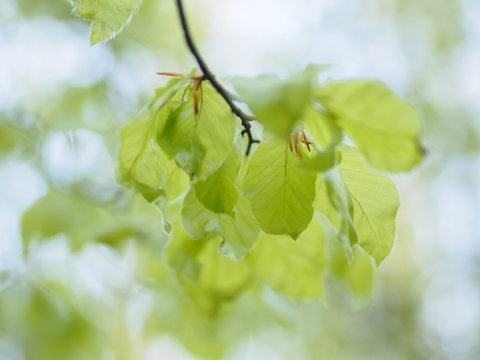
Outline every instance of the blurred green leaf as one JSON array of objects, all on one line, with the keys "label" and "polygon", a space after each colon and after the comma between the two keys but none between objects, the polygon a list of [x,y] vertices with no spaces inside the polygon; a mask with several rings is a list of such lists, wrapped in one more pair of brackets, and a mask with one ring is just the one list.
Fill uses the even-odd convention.
[{"label": "blurred green leaf", "polygon": [[275,135],[282,138],[287,139],[290,135],[296,122],[300,120],[306,109],[310,103],[314,84],[321,67],[313,65],[309,65],[305,71],[285,80],[281,80],[277,76],[269,75],[263,75],[254,79],[242,78],[234,78],[233,83],[242,101],[246,103],[255,115],[255,119],[263,124],[266,130]]},{"label": "blurred green leaf", "polygon": [[340,154],[337,148],[341,142],[343,135],[342,131],[335,122],[328,114],[324,114],[310,107],[306,112],[302,122],[309,142],[312,149],[312,154],[307,153],[307,155],[299,164],[302,169],[318,172],[324,172],[336,166],[340,159]]},{"label": "blurred green leaf", "polygon": [[166,239],[163,216],[154,206],[149,204],[140,196],[133,197],[129,203],[122,207],[115,207],[110,205],[97,203],[91,200],[85,199],[78,195],[67,195],[52,190],[38,201],[28,210],[24,214],[22,218],[22,237],[28,243],[35,239],[40,240],[50,238],[58,234],[64,234],[74,249],[79,249],[88,243],[99,242],[116,245],[125,240],[133,238],[147,241],[159,247]]},{"label": "blurred green leaf", "polygon": [[423,156],[423,150],[420,144],[419,134],[420,130],[419,119],[414,109],[396,96],[383,83],[354,80],[355,81],[334,82],[321,89],[318,94],[318,99],[337,120],[340,125],[359,147],[371,165],[380,169],[396,172],[408,170],[420,162]]},{"label": "blurred green leaf", "polygon": [[323,214],[317,214],[319,220],[323,228],[325,241],[325,254],[328,271],[328,276],[340,281],[347,285],[351,292],[359,297],[368,297],[373,289],[374,271],[374,267],[370,258],[358,245],[353,245],[351,256],[346,255],[344,248],[337,239],[338,231]]},{"label": "blurred green leaf", "polygon": [[189,235],[195,240],[208,239],[217,236],[223,237],[224,241],[221,247],[221,252],[226,255],[234,258],[238,260],[244,257],[256,241],[260,232],[260,228],[253,214],[248,200],[241,195],[234,211],[234,217],[223,214],[217,214],[206,208],[199,201],[192,189],[186,197],[183,204],[182,213],[182,220],[183,226]]},{"label": "blurred green leaf", "polygon": [[174,228],[174,233],[166,252],[168,264],[175,270],[175,274],[190,297],[202,311],[210,315],[216,314],[223,302],[232,300],[247,284],[251,277],[249,264],[245,261],[238,262],[219,253],[220,237],[198,240],[191,239],[178,222]]},{"label": "blurred green leaf", "polygon": [[11,124],[2,121],[0,124],[0,152],[8,152],[13,150],[16,146],[19,140],[23,140],[24,135],[21,130]]},{"label": "blurred green leaf", "polygon": [[266,234],[262,235],[249,256],[254,265],[255,273],[261,281],[271,286],[278,292],[297,298],[320,298],[324,296],[324,277],[327,262],[325,250],[323,230],[321,224],[315,215],[306,230],[294,242],[290,237]]},{"label": "blurred green leaf", "polygon": [[90,43],[94,45],[100,42],[114,37],[118,35],[131,19],[134,13],[141,6],[141,0],[71,0],[73,6],[73,10],[78,16],[91,21],[90,38]]},{"label": "blurred green leaf", "polygon": [[225,243],[222,245],[221,252],[238,260],[242,259],[247,254],[258,239],[260,232],[260,227],[252,211],[249,201],[244,197],[240,195],[235,209],[233,218],[229,216],[221,215],[220,223]]},{"label": "blurred green leaf", "polygon": [[58,294],[51,292],[47,293],[40,291],[34,291],[29,304],[24,315],[23,330],[25,338],[23,342],[26,358],[42,360],[47,360],[55,358],[62,359],[67,359],[96,358],[101,356],[102,349],[98,341],[105,340],[105,336],[82,316],[66,299],[62,299]]},{"label": "blurred green leaf", "polygon": [[198,257],[198,261],[201,266],[201,270],[197,284],[188,284],[187,287],[189,293],[200,308],[209,314],[214,314],[218,312],[222,303],[233,300],[249,283],[251,279],[251,270],[248,261],[236,261],[218,252],[219,245],[219,241],[214,239],[209,239]]},{"label": "blurred green leaf", "polygon": [[220,216],[216,214],[202,205],[195,194],[195,191],[192,189],[185,198],[182,210],[182,220],[184,228],[193,239],[206,239],[217,235],[221,235],[220,220]]}]

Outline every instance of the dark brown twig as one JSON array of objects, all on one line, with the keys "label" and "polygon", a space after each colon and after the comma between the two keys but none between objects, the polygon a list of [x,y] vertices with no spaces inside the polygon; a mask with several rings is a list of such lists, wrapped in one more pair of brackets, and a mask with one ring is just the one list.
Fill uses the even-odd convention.
[{"label": "dark brown twig", "polygon": [[187,22],[186,15],[182,0],[176,0],[177,8],[181,23],[182,28],[187,45],[190,51],[194,57],[203,74],[204,78],[208,80],[219,94],[220,94],[229,106],[233,114],[234,114],[239,118],[244,129],[241,132],[242,136],[246,134],[248,138],[248,144],[246,152],[247,156],[250,152],[253,144],[261,141],[254,139],[251,130],[251,124],[249,123],[252,119],[247,115],[236,105],[226,89],[220,84],[201,56],[194,42]]}]

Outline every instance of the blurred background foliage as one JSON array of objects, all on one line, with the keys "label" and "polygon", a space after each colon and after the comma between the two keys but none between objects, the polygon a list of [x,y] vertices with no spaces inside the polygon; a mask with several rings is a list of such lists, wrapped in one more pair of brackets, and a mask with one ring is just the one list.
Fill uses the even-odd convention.
[{"label": "blurred background foliage", "polygon": [[[129,120],[164,81],[154,73],[158,71],[189,72],[193,63],[185,48],[172,1],[146,0],[138,14],[116,40],[89,48],[87,24],[72,16],[68,2],[44,0],[1,0],[0,5],[0,273],[0,359],[276,359],[476,359],[480,357],[480,108],[480,89],[480,3],[476,0],[406,0],[316,1],[269,0],[261,1],[206,0],[187,3],[194,33],[213,69],[222,77],[263,73],[289,74],[311,62],[333,64],[328,76],[334,78],[368,77],[384,80],[422,113],[427,160],[411,173],[395,177],[402,197],[396,245],[391,255],[380,265],[373,282],[350,284],[355,296],[335,282],[326,301],[295,301],[265,288],[255,288],[232,300],[228,294],[247,279],[238,278],[206,293],[193,282],[186,294],[177,283],[191,280],[192,266],[205,266],[203,281],[209,281],[208,256],[214,247],[199,245],[197,264],[182,264],[183,273],[175,278],[158,258],[167,256],[167,261],[182,261],[162,254],[167,232],[162,216],[144,200],[116,184],[115,176],[119,128]],[[212,297],[226,300],[219,309],[208,303]]]}]

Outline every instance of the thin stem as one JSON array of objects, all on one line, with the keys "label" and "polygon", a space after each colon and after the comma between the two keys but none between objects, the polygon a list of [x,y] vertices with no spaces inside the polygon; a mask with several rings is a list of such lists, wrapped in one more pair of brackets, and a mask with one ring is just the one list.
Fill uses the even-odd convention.
[{"label": "thin stem", "polygon": [[182,0],[176,0],[176,3],[181,23],[182,28],[187,45],[190,51],[194,57],[203,74],[203,77],[210,82],[215,89],[223,98],[229,106],[233,114],[234,114],[239,118],[244,129],[242,131],[242,136],[246,134],[248,138],[248,144],[246,154],[247,156],[249,154],[254,143],[258,143],[261,141],[254,139],[254,138],[251,132],[251,124],[249,123],[252,119],[241,110],[234,102],[234,101],[228,92],[218,81],[200,54],[194,42],[187,22],[186,15]]}]

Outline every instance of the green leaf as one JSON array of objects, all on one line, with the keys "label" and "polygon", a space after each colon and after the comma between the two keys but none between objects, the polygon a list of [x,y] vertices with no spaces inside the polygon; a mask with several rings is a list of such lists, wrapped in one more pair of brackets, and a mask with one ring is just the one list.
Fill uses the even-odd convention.
[{"label": "green leaf", "polygon": [[16,146],[18,141],[23,135],[20,129],[10,124],[5,122],[5,123],[0,120],[0,154],[5,151],[6,152],[13,150]]},{"label": "green leaf", "polygon": [[300,119],[310,103],[314,84],[321,67],[310,65],[305,71],[288,79],[282,80],[275,76],[271,75],[263,75],[254,79],[242,78],[241,77],[233,79],[234,86],[240,97],[240,99],[246,103],[255,115],[255,119],[263,124],[266,130],[279,137],[286,139],[290,136],[294,126]]},{"label": "green leaf", "polygon": [[166,252],[168,265],[175,270],[175,274],[186,292],[201,310],[211,315],[218,311],[221,304],[226,301],[232,300],[249,282],[251,278],[251,272],[249,264],[245,261],[239,262],[219,253],[220,237],[194,241],[185,231],[179,222],[174,225],[174,233]]},{"label": "green leaf", "polygon": [[[365,297],[371,294],[373,288],[374,272],[374,267],[371,259],[356,243],[352,248],[351,255],[348,255],[338,238],[340,235],[336,227],[334,227],[327,217],[317,212],[316,216],[321,224],[323,230],[325,245],[325,254],[327,271],[325,279],[333,278],[344,283],[354,295],[361,297]],[[330,291],[328,295],[333,295]]]},{"label": "green leaf", "polygon": [[162,214],[153,206],[147,202],[140,196],[135,196],[124,207],[114,207],[110,205],[98,203],[83,198],[79,195],[69,195],[51,191],[35,203],[22,217],[22,236],[25,242],[47,239],[59,234],[65,235],[74,249],[78,250],[88,243],[99,242],[115,245],[132,238],[139,240],[146,240],[155,245],[161,245],[166,239],[166,234],[163,228],[164,222]]},{"label": "green leaf", "polygon": [[307,153],[307,156],[299,163],[302,169],[318,172],[324,172],[336,166],[340,160],[340,154],[337,148],[342,140],[342,131],[335,122],[328,114],[324,114],[312,108],[306,111],[302,124],[307,135],[307,139],[311,144],[312,153]]},{"label": "green leaf", "polygon": [[233,145],[237,122],[229,107],[221,96],[208,83],[203,82],[198,95],[199,107],[199,114],[194,114],[194,91],[191,86],[177,94],[167,105],[169,109],[169,116],[162,124],[158,137],[158,141],[163,150],[175,159],[176,163],[192,177],[202,179],[214,172],[223,162],[231,152]]},{"label": "green leaf", "polygon": [[193,189],[192,188],[184,200],[182,211],[182,219],[183,225],[188,234],[195,240],[206,239],[219,235],[221,235],[220,220],[220,216],[214,213],[203,206],[197,198]]},{"label": "green leaf", "polygon": [[215,314],[219,309],[219,305],[224,302],[233,300],[250,282],[251,278],[251,270],[248,261],[236,261],[218,252],[219,242],[213,239],[208,240],[198,257],[198,263],[202,266],[198,283],[189,288],[193,298],[200,307],[209,314]]},{"label": "green leaf", "polygon": [[215,172],[208,176],[205,180],[201,180],[194,184],[195,193],[198,200],[208,209],[216,213],[221,213],[233,216],[233,210],[238,198],[238,191],[235,185],[235,181],[240,167],[241,155],[235,148],[225,161]]},{"label": "green leaf", "polygon": [[93,45],[105,40],[115,37],[130,21],[134,13],[141,6],[141,0],[70,0],[73,6],[73,10],[78,16],[91,21],[90,36],[90,43]]},{"label": "green leaf", "polygon": [[[164,194],[164,189],[168,180],[168,175],[169,171],[176,167],[155,141],[154,135],[156,131],[156,119],[148,112],[146,112],[123,128],[120,133],[120,152],[119,156],[120,164],[118,171],[118,178],[120,182],[130,185],[136,188],[149,200],[153,200],[157,197]],[[160,114],[164,115],[165,111]]]},{"label": "green leaf", "polygon": [[253,261],[255,273],[261,281],[271,286],[278,292],[297,298],[318,298],[324,296],[324,279],[327,261],[324,242],[324,231],[321,222],[314,215],[311,223],[295,242],[288,236],[262,234],[249,257]]},{"label": "green leaf", "polygon": [[297,237],[307,226],[312,218],[313,210],[312,203],[315,198],[315,188],[316,174],[308,172],[298,171],[297,167],[300,160],[281,139],[271,139],[263,142],[251,157],[243,185],[243,191],[245,196],[250,199],[253,212],[263,231],[272,234],[289,234]]},{"label": "green leaf", "polygon": [[342,148],[342,162],[340,165],[340,172],[351,197],[353,205],[354,220],[359,237],[359,243],[362,248],[375,259],[378,264],[388,255],[392,248],[395,234],[396,216],[399,205],[399,199],[397,190],[394,183],[385,175],[369,167],[364,159],[356,148],[345,145]]},{"label": "green leaf", "polygon": [[234,218],[225,215],[221,215],[220,224],[223,233],[223,237],[225,241],[221,248],[221,252],[238,260],[242,259],[247,254],[258,239],[260,232],[260,227],[252,212],[249,201],[244,197],[240,195],[236,206]]},{"label": "green leaf", "polygon": [[120,133],[120,142],[119,165],[117,176],[120,182],[137,189],[147,199],[151,201],[164,194],[172,174],[178,168],[175,164],[160,147],[156,141],[156,137],[159,128],[159,124],[163,123],[169,115],[169,109],[165,105],[168,101],[181,87],[186,81],[175,80],[168,83],[164,88],[158,89],[155,96],[148,107],[141,112],[135,119],[124,127]]},{"label": "green leaf", "polygon": [[205,241],[196,241],[189,236],[188,231],[182,226],[181,219],[176,219],[173,225],[173,229],[170,240],[165,252],[166,263],[175,270],[175,276],[184,281],[198,282],[199,275],[201,270],[201,266],[197,260],[198,255],[202,250],[205,245]]},{"label": "green leaf", "polygon": [[371,293],[373,289],[374,275],[374,267],[373,262],[369,256],[357,245],[353,247],[351,260],[347,257],[344,251],[337,241],[329,243],[330,247],[328,257],[329,276],[341,281],[346,285],[353,294],[359,297],[368,297]]},{"label": "green leaf", "polygon": [[217,214],[204,207],[199,201],[195,195],[195,191],[191,190],[185,199],[182,210],[182,218],[183,226],[189,235],[195,240],[208,239],[217,236],[223,236],[224,242],[221,247],[221,252],[226,255],[234,258],[238,260],[244,257],[256,241],[260,232],[260,228],[255,218],[252,213],[249,201],[241,195],[234,211],[234,217],[223,214]]},{"label": "green leaf", "polygon": [[365,81],[346,81],[331,84],[320,90],[318,97],[320,101],[337,120],[340,125],[351,138],[356,143],[371,165],[380,169],[396,172],[408,170],[420,162],[423,156],[423,150],[420,144],[419,135],[419,117],[413,108],[401,100],[382,83]]},{"label": "green leaf", "polygon": [[330,170],[317,180],[317,196],[315,202],[315,209],[325,215],[333,225],[337,228],[339,233],[338,237],[348,258],[352,260],[352,245],[359,241],[353,218],[353,207],[349,192],[337,168]]}]

